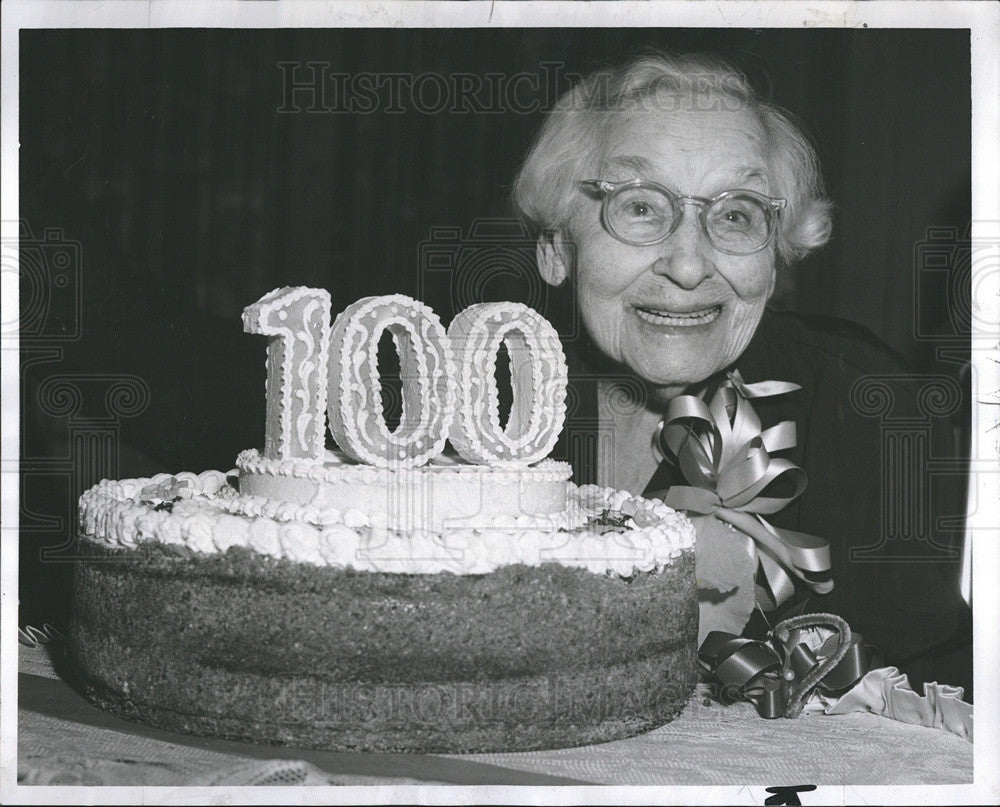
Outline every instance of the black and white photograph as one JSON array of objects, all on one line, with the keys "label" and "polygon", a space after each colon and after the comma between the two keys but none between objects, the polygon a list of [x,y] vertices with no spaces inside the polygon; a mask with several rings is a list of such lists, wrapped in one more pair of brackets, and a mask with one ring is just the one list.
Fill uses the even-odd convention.
[{"label": "black and white photograph", "polygon": [[4,803],[261,803],[995,803],[1000,643],[1000,430],[1000,6],[969,2],[198,2],[15,2],[3,4],[3,622],[0,766]]}]

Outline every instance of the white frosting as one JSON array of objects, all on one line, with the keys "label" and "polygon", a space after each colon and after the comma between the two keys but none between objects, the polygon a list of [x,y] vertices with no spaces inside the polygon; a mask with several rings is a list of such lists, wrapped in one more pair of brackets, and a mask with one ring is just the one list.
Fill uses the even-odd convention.
[{"label": "white frosting", "polygon": [[[261,554],[315,565],[377,572],[483,574],[511,564],[539,565],[548,562],[626,577],[667,566],[695,544],[694,526],[688,518],[661,503],[607,488],[570,486],[566,513],[553,515],[547,525],[496,524],[494,528],[396,531],[370,522],[363,513],[343,514],[339,521],[310,523],[293,504],[271,515],[249,515],[259,504],[245,498],[225,482],[226,475],[210,470],[202,474],[158,475],[154,478],[116,481],[104,480],[84,493],[79,503],[82,532],[92,539],[112,546],[131,547],[144,542],[183,545],[198,553],[224,552],[231,546],[248,547]],[[588,521],[610,510],[620,514],[625,530],[617,531],[585,526]]]},{"label": "white frosting", "polygon": [[447,456],[438,456],[428,465],[412,468],[388,469],[354,463],[340,452],[327,452],[321,466],[306,462],[268,460],[252,449],[242,452],[236,460],[240,475],[238,511],[248,515],[321,524],[344,523],[353,527],[376,525],[402,531],[493,528],[497,526],[542,529],[575,528],[583,522],[568,522],[570,465],[546,459],[534,466],[519,468],[496,468],[462,462]]},{"label": "white frosting", "polygon": [[326,407],[328,388],[327,372],[330,335],[330,296],[328,291],[303,287],[284,287],[271,292],[243,310],[244,331],[268,336],[267,361],[267,383],[264,455],[278,459],[319,458],[324,448]]},{"label": "white frosting", "polygon": [[[429,307],[404,295],[362,298],[344,309],[337,317],[332,326],[329,377],[332,394],[328,407],[330,430],[339,447],[355,460],[375,466],[396,469],[420,466],[443,449],[456,405],[455,371],[449,356],[447,334],[438,317]],[[390,331],[399,355],[403,402],[401,423],[394,432],[389,431],[383,414],[377,357],[379,338],[384,330]]]},{"label": "white frosting", "polygon": [[[470,462],[491,466],[523,466],[546,458],[556,442],[564,422],[567,375],[566,362],[558,335],[550,323],[532,309],[520,303],[500,302],[471,305],[455,316],[447,331],[457,372],[460,406],[449,436],[450,441],[461,456]],[[496,358],[502,344],[506,347],[510,360],[512,404],[507,424],[501,429],[499,417],[499,398],[495,375]]]}]

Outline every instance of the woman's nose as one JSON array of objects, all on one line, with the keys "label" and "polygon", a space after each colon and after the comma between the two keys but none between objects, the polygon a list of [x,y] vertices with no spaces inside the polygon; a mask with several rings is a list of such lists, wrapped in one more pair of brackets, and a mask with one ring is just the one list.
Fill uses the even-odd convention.
[{"label": "woman's nose", "polygon": [[659,252],[653,266],[654,273],[667,277],[679,286],[686,289],[693,289],[714,272],[714,266],[710,258],[710,246],[702,229],[696,210],[686,206],[682,220],[675,231],[663,242],[655,247]]}]

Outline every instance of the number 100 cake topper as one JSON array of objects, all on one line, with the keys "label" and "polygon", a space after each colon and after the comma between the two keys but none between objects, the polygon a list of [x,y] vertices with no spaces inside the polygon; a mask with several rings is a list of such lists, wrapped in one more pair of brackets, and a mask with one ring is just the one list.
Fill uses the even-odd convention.
[{"label": "number 100 cake topper", "polygon": [[[266,411],[264,456],[272,460],[323,461],[326,423],[341,450],[356,461],[380,467],[405,468],[421,466],[442,452],[447,438],[462,458],[475,465],[524,466],[547,457],[563,427],[567,376],[565,359],[557,333],[550,323],[529,307],[514,302],[471,305],[456,316],[447,331],[431,308],[402,294],[364,298],[345,308],[330,326],[331,298],[326,290],[290,287],[274,290],[243,310],[244,331],[268,336]],[[388,329],[400,358],[402,386],[402,416],[398,428],[390,433],[384,417],[377,357],[379,339]],[[501,428],[495,366],[501,344],[509,353],[513,400],[507,424]]]}]

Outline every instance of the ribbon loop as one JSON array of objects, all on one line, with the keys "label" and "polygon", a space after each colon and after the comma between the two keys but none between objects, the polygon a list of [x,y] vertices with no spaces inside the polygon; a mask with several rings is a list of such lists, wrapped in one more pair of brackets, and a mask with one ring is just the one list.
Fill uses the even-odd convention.
[{"label": "ribbon loop", "polygon": [[[871,669],[875,667],[873,660],[873,652],[863,644],[861,634],[853,634],[851,643],[845,655],[837,664],[820,682],[818,686],[828,692],[835,692],[848,689],[856,684]],[[834,652],[836,637],[830,637],[820,650],[820,655],[829,656]]]},{"label": "ribbon loop", "polygon": [[806,644],[797,644],[793,646],[788,658],[788,664],[796,679],[800,680],[818,664],[818,658]]},{"label": "ribbon loop", "polygon": [[743,688],[764,673],[780,668],[781,661],[772,648],[762,642],[736,637],[732,634],[714,630],[705,637],[698,656],[706,666],[720,681],[724,686]]},{"label": "ribbon loop", "polygon": [[800,385],[791,382],[773,381],[764,381],[748,384],[744,382],[738,370],[733,370],[727,374],[728,380],[746,399],[755,398],[771,397],[800,389]]},{"label": "ribbon loop", "polygon": [[[783,394],[800,388],[792,382],[768,381],[746,384],[737,370],[732,370],[708,402],[695,395],[681,395],[671,401],[656,437],[664,456],[674,459],[688,486],[672,486],[662,498],[671,507],[705,515],[711,514],[751,536],[770,591],[758,591],[758,606],[770,611],[790,598],[795,590],[794,577],[820,594],[830,591],[834,585],[829,579],[813,580],[804,573],[828,575],[830,568],[829,544],[823,538],[793,531],[773,528],[761,516],[776,513],[802,494],[807,484],[806,472],[788,459],[771,457],[772,453],[796,446],[796,426],[788,420],[764,430],[749,400]],[[780,480],[792,490],[786,496],[762,495],[771,485]]]},{"label": "ribbon loop", "polygon": [[[699,650],[699,662],[722,686],[722,695],[754,703],[759,714],[766,718],[795,717],[801,712],[806,699],[815,688],[834,693],[852,687],[872,669],[872,654],[864,644],[861,636],[852,632],[846,622],[833,614],[807,614],[780,622],[771,634],[771,644],[738,637],[734,634],[718,631],[709,632]],[[805,627],[833,627],[833,634],[814,649],[803,638]]]}]

